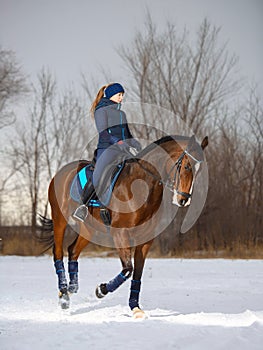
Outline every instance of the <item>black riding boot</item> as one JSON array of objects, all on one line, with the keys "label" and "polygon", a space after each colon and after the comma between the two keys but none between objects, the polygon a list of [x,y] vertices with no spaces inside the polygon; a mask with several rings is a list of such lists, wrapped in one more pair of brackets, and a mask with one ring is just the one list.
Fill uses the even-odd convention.
[{"label": "black riding boot", "polygon": [[94,197],[95,193],[95,191],[91,181],[89,181],[86,185],[83,192],[82,197],[82,202],[83,204],[78,207],[74,212],[72,215],[73,218],[82,222],[83,222],[86,220],[88,213],[88,204],[90,200]]}]

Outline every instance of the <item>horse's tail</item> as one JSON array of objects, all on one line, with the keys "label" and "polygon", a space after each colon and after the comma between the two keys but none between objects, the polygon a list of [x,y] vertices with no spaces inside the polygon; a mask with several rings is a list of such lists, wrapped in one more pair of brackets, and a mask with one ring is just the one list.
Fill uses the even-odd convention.
[{"label": "horse's tail", "polygon": [[41,225],[37,226],[34,236],[34,238],[37,244],[41,250],[40,254],[42,254],[49,250],[49,249],[53,247],[54,243],[53,220],[47,218],[40,214],[38,214],[39,220]]},{"label": "horse's tail", "polygon": [[49,232],[53,231],[53,223],[52,219],[49,219],[40,214],[38,214],[42,229],[42,230],[47,231],[51,231]]}]

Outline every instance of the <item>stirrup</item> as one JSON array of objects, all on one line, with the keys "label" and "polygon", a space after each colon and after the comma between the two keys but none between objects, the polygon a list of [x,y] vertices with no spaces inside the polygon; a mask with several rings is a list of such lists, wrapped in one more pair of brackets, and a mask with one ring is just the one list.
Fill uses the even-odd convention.
[{"label": "stirrup", "polygon": [[84,204],[82,204],[82,205],[78,207],[72,215],[73,218],[82,222],[84,222],[88,215],[88,207]]}]

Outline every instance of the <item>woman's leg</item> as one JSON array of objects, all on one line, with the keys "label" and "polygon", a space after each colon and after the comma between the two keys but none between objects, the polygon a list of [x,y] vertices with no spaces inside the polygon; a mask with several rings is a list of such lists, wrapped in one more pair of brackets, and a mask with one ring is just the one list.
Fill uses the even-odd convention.
[{"label": "woman's leg", "polygon": [[[97,193],[98,196],[99,194],[98,189],[103,171],[107,165],[112,164],[117,157],[119,153],[119,150],[113,147],[110,147],[106,149],[98,149],[97,152],[97,159],[95,167],[93,174],[93,182],[94,188]],[[84,204],[80,205],[75,211],[72,216],[79,221],[84,222],[88,214],[88,209],[87,204],[84,200]]]},{"label": "woman's leg", "polygon": [[101,153],[98,157],[93,174],[93,183],[95,190],[97,189],[100,184],[100,182],[101,176],[104,170],[107,166],[107,165],[111,164],[116,160],[118,155],[121,151],[115,147],[110,147],[98,153]]}]

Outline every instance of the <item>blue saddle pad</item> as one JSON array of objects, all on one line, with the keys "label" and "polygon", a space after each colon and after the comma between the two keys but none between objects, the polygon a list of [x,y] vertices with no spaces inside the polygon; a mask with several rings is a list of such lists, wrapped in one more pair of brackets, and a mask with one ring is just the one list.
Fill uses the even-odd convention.
[{"label": "blue saddle pad", "polygon": [[75,176],[72,182],[70,190],[70,195],[73,200],[79,203],[82,203],[82,199],[81,201],[83,191],[85,187],[85,186],[90,178],[92,179],[93,171],[93,165],[89,164],[88,165],[81,169]]},{"label": "blue saddle pad", "polygon": [[[82,194],[85,187],[90,178],[92,181],[93,171],[93,164],[89,164],[80,170],[75,176],[72,182],[70,190],[70,195],[72,199],[82,205]],[[119,164],[115,170],[113,175],[109,184],[100,196],[100,200],[95,198],[89,201],[89,206],[98,207],[106,206],[109,204],[114,187],[119,176],[124,166],[125,162]]]}]

